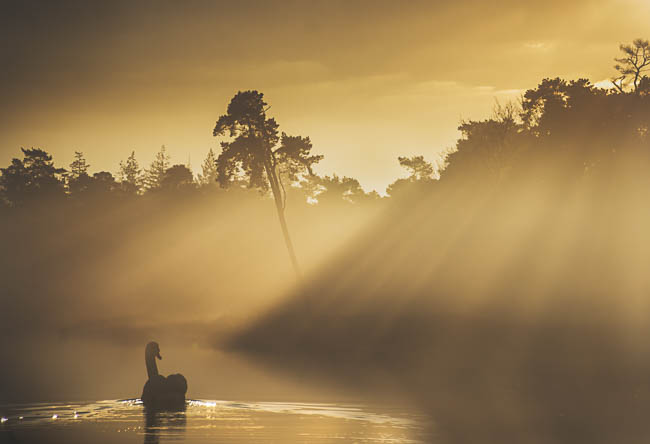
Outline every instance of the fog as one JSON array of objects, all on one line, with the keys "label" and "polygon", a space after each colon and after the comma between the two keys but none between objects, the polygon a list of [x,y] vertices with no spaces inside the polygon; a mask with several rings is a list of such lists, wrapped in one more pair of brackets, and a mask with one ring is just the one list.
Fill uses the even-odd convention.
[{"label": "fog", "polygon": [[647,295],[650,279],[644,269],[650,257],[647,229],[650,215],[641,198],[631,192],[648,183],[618,184],[605,193],[586,180],[574,184],[574,190],[541,189],[535,182],[515,189],[469,190],[448,197],[422,195],[391,210],[343,253],[336,256],[293,299],[267,313],[229,342],[231,350],[256,357],[261,364],[295,375],[308,371],[326,381],[375,392],[387,385],[396,385],[433,418],[432,433],[445,442],[613,442],[641,442],[647,431],[646,411],[650,404],[650,324]]},{"label": "fog", "polygon": [[[355,399],[416,407],[428,417],[431,441],[450,443],[576,443],[643,442],[650,431],[646,417],[650,404],[649,302],[650,226],[650,77],[640,76],[606,90],[593,86],[589,80],[544,79],[522,96],[518,104],[497,105],[491,118],[459,122],[459,141],[435,165],[418,156],[397,158],[410,175],[389,185],[386,198],[362,190],[355,178],[313,175],[311,168],[322,156],[312,154],[310,138],[280,135],[276,121],[266,115],[268,107],[259,91],[238,92],[215,126],[214,136],[225,137],[219,157],[205,163],[213,178],[197,184],[188,167],[165,165],[164,149],[147,171],[146,188],[139,188],[137,163],[118,183],[107,173],[90,176],[79,152],[70,177],[55,168],[51,157],[42,150],[25,150],[1,175],[2,284],[0,402],[137,396],[144,379],[143,346],[152,339],[162,344],[161,373],[183,372],[190,383],[188,396],[202,398],[342,401]],[[303,273],[293,273],[278,223],[286,200],[286,216]],[[650,62],[650,42],[638,39],[623,52],[643,51]],[[279,192],[282,175],[287,179],[287,194]]]},{"label": "fog", "polygon": [[432,418],[431,438],[444,442],[563,442],[642,442],[648,434],[647,413],[650,403],[649,302],[650,278],[646,270],[650,260],[648,193],[648,94],[640,93],[626,104],[622,96],[593,89],[586,80],[569,82],[547,78],[523,96],[520,113],[513,107],[497,108],[492,119],[460,123],[462,135],[438,181],[414,185],[391,201],[390,208],[342,251],[332,257],[292,299],[262,315],[251,326],[230,337],[229,348],[289,374],[308,370],[326,380],[376,393],[386,385],[397,385]]},{"label": "fog", "polygon": [[[52,205],[6,214],[2,221],[2,309],[0,313],[0,346],[4,362],[0,371],[0,401],[92,399],[139,396],[146,376],[143,354],[146,342],[157,339],[162,349],[161,369],[165,374],[181,370],[190,380],[189,396],[229,399],[303,398],[313,392],[330,400],[331,392],[278,376],[274,377],[240,359],[215,351],[231,333],[285,297],[285,293],[298,284],[287,256],[272,202],[255,192],[235,191],[215,197],[196,196],[190,199],[156,196],[129,203],[102,201],[93,207],[61,208]],[[288,209],[301,263],[307,275],[318,268],[323,259],[339,249],[381,209],[377,207],[356,208],[344,203],[321,208],[299,203]]]}]

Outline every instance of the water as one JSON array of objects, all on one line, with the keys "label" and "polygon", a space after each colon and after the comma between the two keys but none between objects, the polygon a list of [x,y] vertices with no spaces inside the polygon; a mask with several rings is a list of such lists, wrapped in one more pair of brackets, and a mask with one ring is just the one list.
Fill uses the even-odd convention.
[{"label": "water", "polygon": [[74,403],[44,403],[0,406],[0,443],[136,443],[155,444],[169,442],[208,443],[365,443],[420,443],[425,441],[424,420],[415,413],[403,410],[355,405],[267,402],[258,403],[204,400],[187,400],[185,411],[146,413],[139,399]]}]

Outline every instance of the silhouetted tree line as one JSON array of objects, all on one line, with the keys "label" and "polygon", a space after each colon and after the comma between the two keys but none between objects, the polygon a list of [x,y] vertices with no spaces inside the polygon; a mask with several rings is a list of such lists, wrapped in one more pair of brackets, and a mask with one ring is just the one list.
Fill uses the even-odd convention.
[{"label": "silhouetted tree line", "polygon": [[[480,121],[464,121],[459,127],[462,136],[453,150],[444,151],[437,162],[427,162],[423,156],[401,157],[397,160],[409,173],[409,177],[397,180],[385,190],[393,198],[415,190],[432,188],[448,182],[468,179],[488,185],[500,182],[519,173],[526,174],[535,166],[546,175],[583,176],[609,175],[621,160],[647,156],[650,79],[645,73],[650,67],[650,46],[647,40],[637,39],[630,45],[621,45],[622,57],[616,59],[618,76],[612,77],[612,89],[597,88],[587,80],[544,79],[536,88],[526,91],[519,104],[497,105],[493,117]],[[164,145],[148,168],[142,169],[133,151],[120,165],[116,177],[106,170],[91,174],[84,154],[78,151],[68,169],[56,167],[51,155],[39,148],[22,149],[23,159],[13,159],[10,165],[0,170],[0,195],[5,209],[28,206],[45,201],[61,205],[66,201],[81,203],[156,194],[186,197],[191,194],[222,192],[226,189],[259,189],[262,195],[275,195],[282,208],[288,199],[313,203],[343,203],[360,204],[381,200],[377,191],[365,192],[355,178],[315,174],[313,168],[324,156],[311,154],[312,145],[309,137],[279,135],[276,120],[266,117],[263,95],[255,91],[238,92],[214,129],[215,136],[228,135],[231,140],[221,142],[222,152],[218,155],[210,148],[197,177],[185,164],[170,165],[170,158]],[[267,152],[267,156],[255,156],[258,149]],[[261,146],[249,145],[252,140]]]},{"label": "silhouetted tree line", "polygon": [[619,76],[612,78],[613,87],[609,89],[596,87],[588,79],[566,80],[559,78],[545,78],[536,88],[527,90],[518,103],[496,104],[492,117],[478,121],[463,121],[458,128],[462,135],[453,150],[446,153],[434,170],[420,158],[400,159],[400,163],[411,172],[410,178],[396,181],[387,189],[390,195],[396,194],[403,188],[413,191],[415,187],[450,194],[451,190],[473,190],[468,194],[483,194],[487,191],[515,192],[523,183],[549,191],[566,192],[571,190],[571,184],[577,182],[590,186],[604,197],[616,187],[621,195],[625,184],[626,192],[645,193],[650,165],[650,78],[645,73],[650,70],[650,42],[637,38],[631,45],[620,45],[624,57],[615,59]]},{"label": "silhouetted tree line", "polygon": [[[195,177],[189,166],[180,164],[171,165],[167,151],[163,145],[148,168],[142,169],[133,151],[119,166],[119,170],[115,176],[111,172],[102,171],[91,174],[88,163],[82,152],[75,152],[74,160],[67,169],[55,166],[52,155],[39,148],[22,149],[23,159],[14,158],[9,166],[0,169],[0,193],[4,209],[28,207],[39,204],[72,202],[86,204],[106,199],[127,199],[156,194],[176,197],[211,193],[252,190],[259,189],[259,195],[266,198],[269,194],[269,186],[265,176],[257,176],[241,171],[218,172],[225,162],[218,162],[214,151],[210,149],[202,165],[202,171]],[[329,176],[319,176],[310,171],[311,165],[303,166],[310,176],[303,176],[295,160],[285,155],[285,150],[292,149],[295,140],[283,133],[282,140],[290,145],[283,145],[278,160],[279,174],[284,180],[282,186],[287,186],[286,194],[296,201],[300,198],[310,203],[325,202],[332,203],[337,202],[355,204],[381,199],[377,192],[365,192],[357,180],[349,177]],[[303,139],[297,136],[301,143],[311,144],[308,137]],[[324,156],[310,156],[319,160]]]},{"label": "silhouetted tree line", "polygon": [[258,91],[237,92],[216,124],[212,133],[220,139],[221,153],[209,150],[197,176],[183,164],[171,165],[167,148],[163,145],[147,168],[140,166],[134,151],[120,163],[116,176],[107,171],[89,173],[90,166],[82,152],[75,152],[74,160],[67,169],[56,166],[51,155],[39,148],[22,149],[23,157],[0,169],[0,212],[6,215],[19,211],[20,217],[49,218],[62,210],[69,226],[86,224],[89,217],[118,212],[140,217],[201,203],[215,206],[227,215],[233,202],[269,201],[274,203],[289,254],[296,273],[300,272],[285,216],[288,206],[299,212],[312,208],[324,216],[338,214],[336,208],[360,211],[390,202],[417,202],[424,195],[437,196],[440,207],[451,198],[469,203],[496,190],[503,198],[525,187],[536,187],[555,198],[572,188],[572,183],[589,184],[600,201],[616,201],[621,192],[642,195],[650,188],[647,171],[650,165],[650,79],[646,74],[650,66],[650,42],[637,38],[632,44],[619,46],[623,56],[617,59],[611,89],[595,87],[589,80],[544,79],[536,88],[526,91],[519,103],[498,104],[489,119],[463,121],[458,128],[462,135],[454,148],[439,153],[436,161],[428,162],[423,156],[399,157],[398,161],[409,175],[388,185],[384,199],[376,191],[366,192],[355,178],[316,174],[314,168],[324,157],[312,152],[311,138],[279,132],[279,123],[267,116],[268,105]]}]

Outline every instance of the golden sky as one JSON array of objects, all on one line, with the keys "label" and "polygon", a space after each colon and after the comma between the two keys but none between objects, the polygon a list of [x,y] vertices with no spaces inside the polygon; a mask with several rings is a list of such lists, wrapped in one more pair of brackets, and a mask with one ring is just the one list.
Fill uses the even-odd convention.
[{"label": "golden sky", "polygon": [[0,165],[5,166],[24,147],[41,147],[54,154],[57,165],[69,165],[75,150],[84,152],[93,170],[116,171],[119,162],[133,150],[144,167],[164,143],[176,164],[190,160],[196,173],[209,147],[219,148],[211,133],[215,122],[237,90],[256,89],[263,92],[282,131],[312,137],[315,151],[326,155],[318,171],[357,177],[365,188],[382,190],[401,173],[396,156],[422,154],[432,159],[438,151],[454,144],[460,118],[486,118],[497,99],[514,98],[546,77],[589,77],[594,83],[611,77],[618,44],[639,37],[650,38],[650,0],[440,1],[254,1],[45,2],[0,0]]}]

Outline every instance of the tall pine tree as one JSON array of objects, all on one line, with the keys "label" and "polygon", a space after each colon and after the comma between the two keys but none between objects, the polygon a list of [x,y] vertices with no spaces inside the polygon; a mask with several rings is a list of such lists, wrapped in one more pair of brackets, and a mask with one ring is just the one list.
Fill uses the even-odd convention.
[{"label": "tall pine tree", "polygon": [[202,165],[202,172],[203,173],[199,174],[198,180],[200,185],[203,186],[217,185],[217,181],[218,173],[217,168],[216,157],[214,151],[210,148],[204,161]]},{"label": "tall pine tree", "polygon": [[160,151],[156,155],[149,168],[145,172],[145,186],[147,190],[155,190],[160,188],[166,172],[170,165],[170,156],[166,153],[166,148],[163,144]]},{"label": "tall pine tree", "polygon": [[67,184],[68,190],[71,195],[76,195],[86,190],[89,186],[92,180],[88,174],[89,165],[86,160],[82,152],[75,151],[73,161],[70,165],[70,172],[67,176]]},{"label": "tall pine tree", "polygon": [[129,193],[137,194],[141,191],[142,177],[142,171],[135,157],[135,153],[133,150],[131,154],[125,161],[120,161],[118,175],[118,179],[123,190]]},{"label": "tall pine tree", "polygon": [[90,166],[87,162],[83,154],[83,152],[79,152],[75,151],[74,156],[74,161],[70,165],[70,169],[71,177],[75,179],[87,174],[87,172]]}]

